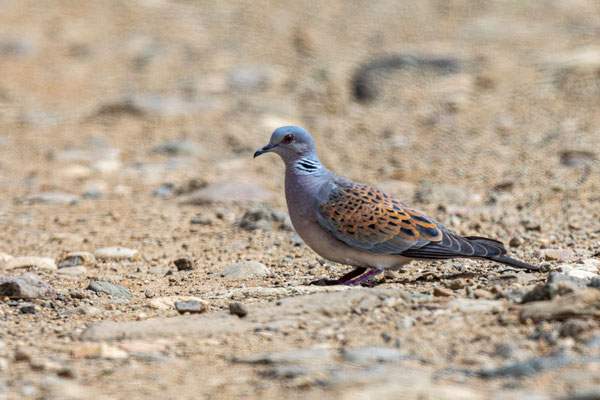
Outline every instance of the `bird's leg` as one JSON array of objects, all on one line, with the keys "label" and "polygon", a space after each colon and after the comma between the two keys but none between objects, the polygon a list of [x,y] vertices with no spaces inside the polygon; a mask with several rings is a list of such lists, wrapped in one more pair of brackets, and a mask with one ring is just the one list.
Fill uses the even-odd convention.
[{"label": "bird's leg", "polygon": [[310,285],[326,286],[335,285],[345,284],[355,278],[366,272],[366,268],[362,267],[358,267],[345,275],[337,279],[331,280],[326,279],[322,279],[315,281],[311,282]]},{"label": "bird's leg", "polygon": [[345,285],[352,286],[356,286],[363,285],[371,287],[375,286],[371,279],[378,275],[382,272],[382,270],[375,268],[374,268],[372,269],[366,273],[354,279],[348,281],[344,283]]}]

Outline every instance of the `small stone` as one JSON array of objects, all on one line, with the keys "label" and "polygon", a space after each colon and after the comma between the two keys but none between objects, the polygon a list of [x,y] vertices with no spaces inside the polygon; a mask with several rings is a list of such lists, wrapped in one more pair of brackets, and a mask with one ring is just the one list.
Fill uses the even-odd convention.
[{"label": "small stone", "polygon": [[25,305],[27,306],[23,306],[20,308],[20,312],[23,314],[35,314],[36,310],[35,306],[33,305]]},{"label": "small stone", "polygon": [[396,280],[400,278],[400,275],[398,271],[397,271],[386,269],[384,272],[384,278],[388,280],[392,280],[392,281]]},{"label": "small stone", "polygon": [[97,259],[102,260],[116,260],[114,261],[123,260],[131,260],[129,261],[138,260],[141,258],[140,254],[138,250],[129,248],[121,247],[104,247],[94,251],[93,254]]},{"label": "small stone", "polygon": [[194,269],[194,264],[193,260],[187,257],[183,257],[175,260],[174,263],[178,271],[189,271]]},{"label": "small stone", "polygon": [[274,223],[280,223],[280,228],[282,227],[287,230],[287,226],[291,226],[291,222],[289,222],[289,216],[287,213],[273,209],[267,202],[255,205],[251,205],[246,211],[239,222],[239,226],[243,229],[248,231],[252,231],[257,229],[266,230],[272,229]]},{"label": "small stone", "polygon": [[201,302],[193,300],[189,300],[187,301],[181,301],[175,302],[175,307],[177,311],[181,314],[187,313],[195,314],[202,313],[206,311],[206,305]]},{"label": "small stone", "polygon": [[544,249],[539,251],[538,252],[537,256],[543,258],[548,261],[555,261],[562,262],[566,261],[575,256],[574,250],[570,249]]},{"label": "small stone", "polygon": [[523,240],[519,237],[512,237],[509,242],[509,246],[514,248],[518,248],[519,247],[523,244]]},{"label": "small stone", "polygon": [[190,220],[190,224],[197,225],[211,225],[215,222],[213,218],[211,216],[198,214]]},{"label": "small stone", "polygon": [[202,303],[207,307],[209,303],[200,298],[191,296],[167,296],[163,297],[156,298],[150,301],[148,305],[152,308],[160,310],[172,310],[176,302],[181,302],[192,301]]},{"label": "small stone", "polygon": [[454,293],[451,291],[441,287],[434,287],[433,291],[433,295],[437,297],[450,297],[454,296]]},{"label": "small stone", "polygon": [[153,190],[153,195],[156,197],[168,197],[174,194],[175,190],[175,185],[171,183],[166,183],[161,185]]},{"label": "small stone", "polygon": [[268,276],[272,272],[265,265],[259,262],[255,261],[244,261],[233,265],[221,271],[220,275],[228,279],[244,279],[264,277]]},{"label": "small stone", "polygon": [[21,298],[26,299],[30,298],[51,299],[56,298],[56,293],[53,287],[42,281],[35,275],[31,273],[25,273],[18,277],[6,276],[0,276],[0,296],[5,296],[11,298]]},{"label": "small stone", "polygon": [[555,298],[557,294],[557,290],[555,284],[543,283],[537,285],[532,289],[525,293],[522,299],[522,303],[534,302],[548,300]]},{"label": "small stone", "polygon": [[21,348],[17,348],[15,351],[14,356],[14,361],[19,362],[23,361],[28,362],[33,358],[31,352],[28,350]]},{"label": "small stone", "polygon": [[415,319],[411,317],[406,316],[402,318],[401,318],[396,325],[398,329],[407,329],[411,327],[415,324]]},{"label": "small stone", "polygon": [[58,257],[56,261],[59,269],[73,267],[82,265],[83,266],[95,266],[97,261],[95,256],[91,253],[87,252],[72,252],[64,254]]},{"label": "small stone", "polygon": [[523,306],[520,313],[520,317],[521,321],[527,321],[529,318],[535,322],[545,320],[563,319],[570,317],[586,317],[590,316],[596,318],[600,317],[600,290],[585,288],[579,291],[555,298],[551,301],[545,302],[536,302]]},{"label": "small stone", "polygon": [[129,290],[122,286],[114,284],[104,281],[92,281],[86,289],[91,290],[97,293],[104,293],[116,297],[120,297],[127,298],[132,296],[132,294]]},{"label": "small stone", "polygon": [[80,305],[68,311],[68,314],[89,315],[96,315],[101,313],[101,310],[96,307],[95,307],[88,305]]},{"label": "small stone", "polygon": [[128,357],[128,353],[116,346],[105,343],[83,343],[76,346],[72,351],[73,356],[77,358],[95,358],[118,359],[123,359]]},{"label": "small stone", "polygon": [[27,204],[34,204],[38,203],[50,205],[75,205],[80,201],[78,196],[66,193],[54,192],[48,192],[46,193],[41,193],[29,196],[26,200]]},{"label": "small stone", "polygon": [[494,295],[490,292],[486,290],[482,289],[477,289],[473,291],[473,296],[477,299],[493,299],[494,297]]},{"label": "small stone", "polygon": [[150,289],[147,289],[145,292],[145,297],[148,298],[154,298],[156,295],[154,291]]},{"label": "small stone", "polygon": [[449,289],[456,290],[462,289],[466,286],[466,282],[462,279],[455,279],[444,282],[444,286]]},{"label": "small stone", "polygon": [[232,315],[236,315],[241,318],[247,315],[249,310],[246,304],[239,302],[233,302],[229,304],[229,310]]},{"label": "small stone", "polygon": [[48,270],[56,270],[57,267],[53,259],[48,257],[30,256],[26,256],[22,257],[15,257],[11,259],[5,263],[4,268],[8,270],[22,268],[36,268]]}]

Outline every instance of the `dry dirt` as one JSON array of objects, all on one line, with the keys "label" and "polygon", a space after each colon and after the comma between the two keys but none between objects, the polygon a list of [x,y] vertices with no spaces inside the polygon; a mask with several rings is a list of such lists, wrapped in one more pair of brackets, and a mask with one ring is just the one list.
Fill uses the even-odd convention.
[{"label": "dry dirt", "polygon": [[[57,296],[0,299],[0,399],[249,398],[341,398],[514,399],[597,398],[600,394],[600,201],[600,5],[594,0],[550,0],[541,2],[443,0],[409,1],[205,2],[173,0],[44,1],[0,0],[0,277],[31,273],[54,288]],[[350,268],[322,261],[289,228],[283,194],[283,164],[274,154],[252,160],[252,153],[267,142],[274,127],[301,124],[313,134],[322,163],[349,179],[379,186],[462,234],[491,236],[506,243],[514,257],[543,266],[543,273],[526,273],[484,261],[415,262],[378,280],[375,288],[322,288],[307,285],[314,280],[343,274]],[[221,271],[247,259],[267,266],[267,276],[229,279]],[[93,281],[106,281],[129,289],[131,297],[101,294],[86,288]],[[194,297],[203,314],[178,315],[173,296]],[[56,268],[67,252],[96,252],[85,265]],[[99,249],[118,246],[138,251],[117,259],[102,255]],[[228,313],[231,301],[244,302],[249,312],[243,319]],[[192,261],[193,270],[178,271],[173,261],[185,257]],[[248,209],[256,210],[258,222],[242,218]],[[246,199],[239,182],[254,189]],[[269,209],[246,200],[266,200]],[[23,255],[50,258],[22,260]],[[520,303],[527,293],[534,302]]]}]

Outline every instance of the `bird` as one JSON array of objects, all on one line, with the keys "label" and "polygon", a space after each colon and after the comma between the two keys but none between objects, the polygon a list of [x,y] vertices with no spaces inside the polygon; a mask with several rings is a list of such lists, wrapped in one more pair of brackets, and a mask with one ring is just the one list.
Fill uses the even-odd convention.
[{"label": "bird", "polygon": [[337,279],[323,279],[311,283],[323,285],[373,286],[373,279],[385,269],[396,270],[414,260],[435,260],[459,258],[472,258],[488,260],[536,272],[539,267],[509,257],[502,242],[488,238],[476,236],[461,236],[424,214],[376,188],[350,181],[327,169],[318,158],[314,142],[309,132],[299,126],[284,126],[273,130],[269,143],[254,153],[254,158],[266,153],[277,153],[285,163],[285,194],[288,210],[293,227],[306,244],[320,256],[331,261],[352,266],[353,270]]}]

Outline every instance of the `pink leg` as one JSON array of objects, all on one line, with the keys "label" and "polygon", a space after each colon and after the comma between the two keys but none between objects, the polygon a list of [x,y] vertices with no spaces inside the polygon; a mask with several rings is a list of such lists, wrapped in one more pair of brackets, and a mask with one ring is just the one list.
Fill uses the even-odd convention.
[{"label": "pink leg", "polygon": [[366,271],[366,268],[361,267],[357,267],[357,268],[353,270],[345,275],[335,280],[321,279],[310,283],[310,285],[326,286],[335,285],[346,284],[354,278],[358,277]]},{"label": "pink leg", "polygon": [[378,275],[383,271],[378,269],[374,268],[372,269],[366,273],[354,279],[348,281],[342,284],[344,284],[350,286],[356,286],[363,285],[371,287],[375,285],[374,284],[371,280],[373,278]]}]

